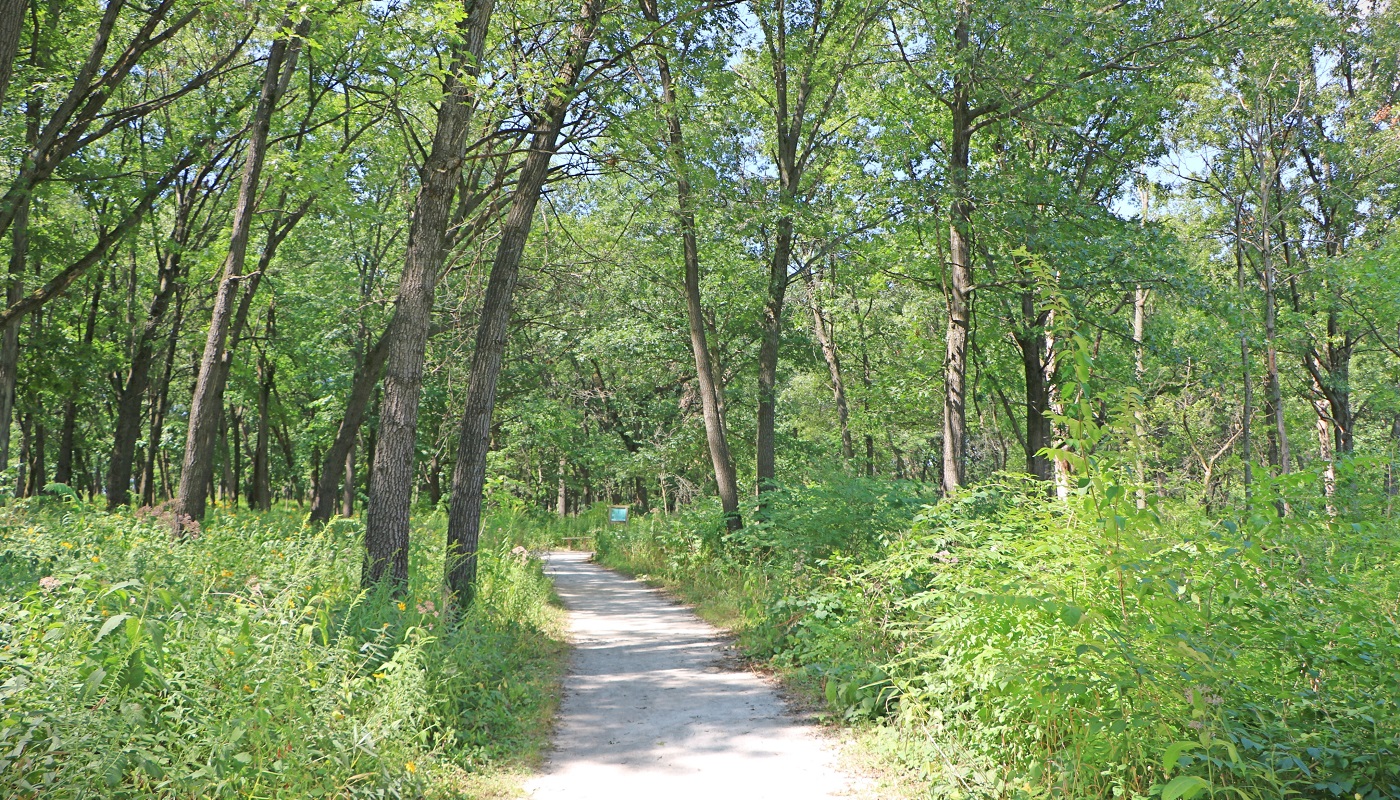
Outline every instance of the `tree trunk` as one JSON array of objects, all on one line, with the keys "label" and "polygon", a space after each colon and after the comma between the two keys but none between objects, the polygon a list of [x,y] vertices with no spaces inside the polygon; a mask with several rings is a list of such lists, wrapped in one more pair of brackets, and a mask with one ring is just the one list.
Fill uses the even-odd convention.
[{"label": "tree trunk", "polygon": [[567,516],[567,497],[566,476],[567,462],[564,456],[561,455],[558,462],[556,506],[556,512],[558,517],[562,519]]},{"label": "tree trunk", "polygon": [[354,440],[352,439],[344,460],[344,484],[342,492],[341,517],[349,518],[353,516],[356,489],[355,482],[355,453]]},{"label": "tree trunk", "polygon": [[175,293],[175,308],[167,340],[163,372],[158,385],[158,390],[153,398],[146,457],[140,491],[142,506],[155,506],[155,487],[157,466],[160,467],[162,478],[162,494],[168,499],[171,495],[167,465],[161,454],[161,443],[164,431],[164,424],[169,408],[169,391],[173,369],[178,350],[179,336],[184,319],[184,297],[182,288],[177,286]]},{"label": "tree trunk", "polygon": [[354,491],[353,484],[354,445],[374,391],[378,383],[388,354],[392,330],[386,330],[365,356],[354,377],[350,394],[346,402],[346,410],[338,427],[336,436],[323,458],[308,520],[319,525],[328,522],[335,510],[337,488],[342,471],[349,482],[342,505],[342,516],[352,516]]},{"label": "tree trunk", "polygon": [[[8,469],[11,431],[17,385],[19,358],[19,319],[0,327],[0,472]],[[9,263],[9,280],[6,290],[7,308],[15,306],[23,297],[28,245],[30,199],[27,192],[16,201],[10,228],[11,248]],[[31,148],[37,138],[41,99],[37,95],[26,103],[26,142]]]},{"label": "tree trunk", "polygon": [[[950,231],[950,274],[946,292],[948,323],[946,342],[943,430],[943,492],[949,495],[964,484],[967,430],[966,409],[966,377],[968,348],[971,326],[971,301],[974,288],[971,255],[972,218],[973,208],[969,193],[970,150],[973,122],[969,102],[967,78],[961,69],[954,75],[951,100],[952,116],[951,145],[948,175],[952,196]],[[960,57],[969,47],[968,18],[970,10],[968,2],[960,2],[953,47]]]},{"label": "tree trunk", "polygon": [[[244,273],[248,244],[260,189],[271,119],[283,89],[282,72],[294,69],[298,50],[292,37],[284,35],[275,40],[269,50],[258,103],[253,115],[238,196],[234,208],[229,249],[215,301],[195,389],[190,406],[187,439],[179,485],[174,525],[177,535],[181,532],[186,520],[201,522],[205,516],[206,502],[204,492],[213,471],[213,453],[226,373],[221,367]],[[284,19],[283,28],[289,27],[291,21]]]},{"label": "tree trunk", "polygon": [[1051,407],[1051,376],[1046,369],[1052,362],[1049,342],[1044,328],[1049,316],[1036,307],[1034,292],[1028,289],[1021,294],[1022,314],[1022,329],[1016,333],[1015,339],[1020,349],[1025,386],[1026,430],[1024,449],[1028,473],[1043,481],[1051,481],[1054,476],[1054,466],[1050,457],[1041,452],[1053,444],[1053,427],[1048,414]]},{"label": "tree trunk", "polygon": [[[1140,393],[1144,390],[1145,370],[1144,336],[1146,308],[1149,289],[1139,284],[1134,290],[1133,336],[1134,346],[1134,368],[1135,382]],[[1137,440],[1135,451],[1135,471],[1138,484],[1136,502],[1139,509],[1146,509],[1146,455],[1145,451],[1147,432],[1143,409],[1139,408],[1134,413],[1135,436]],[[1146,202],[1144,198],[1144,216],[1146,211]],[[1144,395],[1140,401],[1146,403]]]},{"label": "tree trunk", "polygon": [[766,299],[760,321],[760,344],[758,356],[758,391],[756,456],[757,460],[756,489],[759,494],[776,488],[776,385],[783,306],[789,279],[788,275],[793,237],[793,220],[791,216],[785,216],[778,221],[774,251],[770,259]]},{"label": "tree trunk", "polygon": [[1329,516],[1336,516],[1336,510],[1333,500],[1336,493],[1336,476],[1334,442],[1331,427],[1329,423],[1330,410],[1321,384],[1314,378],[1312,404],[1316,415],[1315,426],[1319,447],[1319,458],[1324,464],[1322,479],[1327,512]]},{"label": "tree trunk", "polygon": [[140,432],[142,401],[147,392],[157,336],[171,298],[176,294],[183,261],[183,251],[189,240],[189,217],[199,193],[195,187],[187,187],[178,200],[169,244],[161,256],[157,279],[157,289],[147,309],[146,318],[132,352],[131,361],[118,399],[113,448],[108,470],[107,491],[107,510],[111,511],[128,503],[135,448]]},{"label": "tree trunk", "polygon": [[42,423],[43,415],[42,409],[38,407],[36,397],[36,406],[32,414],[34,430],[30,453],[29,470],[23,496],[30,497],[39,496],[47,482],[46,449],[46,426]]},{"label": "tree trunk", "polygon": [[[249,496],[249,507],[264,512],[270,511],[272,502],[269,457],[271,431],[270,407],[275,377],[275,364],[264,351],[260,357],[258,366],[259,390],[257,405],[257,422],[255,447],[253,455],[253,472]],[[275,306],[270,306],[267,315],[265,338],[269,346],[275,336]]]},{"label": "tree trunk", "polygon": [[3,106],[9,81],[12,75],[13,63],[18,51],[24,23],[27,0],[0,0],[0,106]]},{"label": "tree trunk", "polygon": [[[1251,422],[1253,411],[1253,389],[1248,338],[1248,327],[1243,314],[1239,336],[1242,377],[1243,403],[1241,423],[1241,444],[1244,473],[1243,478],[1246,500],[1251,496],[1253,482]],[[1242,210],[1237,201],[1234,221],[1235,231],[1234,254],[1237,267],[1237,290],[1242,308],[1246,307],[1245,299],[1246,273],[1243,251],[1241,224]]]},{"label": "tree trunk", "polygon": [[813,317],[813,326],[829,372],[835,402],[842,445],[842,454],[848,469],[854,458],[853,442],[849,426],[849,410],[836,346],[828,332],[827,325],[821,308],[816,277],[810,268],[802,272],[806,281],[809,307]]},{"label": "tree trunk", "polygon": [[573,99],[573,89],[584,68],[603,9],[601,0],[585,0],[581,18],[573,25],[567,56],[539,115],[539,126],[531,137],[530,150],[522,166],[501,235],[483,301],[468,381],[467,399],[460,430],[457,461],[454,468],[447,531],[446,580],[450,592],[463,607],[472,601],[476,574],[476,557],[490,432],[498,378],[506,346],[514,292],[523,251],[564,120]]},{"label": "tree trunk", "polygon": [[397,589],[406,586],[410,515],[417,441],[417,423],[425,352],[436,284],[446,253],[446,240],[453,195],[459,181],[474,102],[473,92],[494,2],[490,0],[469,0],[468,12],[460,26],[461,37],[453,46],[453,68],[448,72],[431,150],[426,160],[416,201],[389,342],[377,444],[371,468],[362,582],[365,587],[385,580]]},{"label": "tree trunk", "polygon": [[[69,396],[65,398],[63,418],[60,435],[60,443],[54,477],[54,482],[73,487],[76,425],[78,404],[75,399],[79,388],[75,386]],[[94,341],[96,324],[103,288],[103,282],[100,274],[94,282],[95,286],[87,315],[82,342],[86,350],[90,349]]]},{"label": "tree trunk", "polygon": [[[737,530],[743,525],[738,510],[737,479],[720,410],[713,368],[707,341],[700,290],[700,268],[695,216],[687,170],[687,153],[667,53],[659,46],[656,53],[663,107],[668,134],[668,159],[676,178],[677,216],[682,236],[685,293],[691,348],[697,371],[697,377],[708,448],[722,507],[730,530]],[[660,21],[654,0],[641,0],[643,16],[654,25]]]}]

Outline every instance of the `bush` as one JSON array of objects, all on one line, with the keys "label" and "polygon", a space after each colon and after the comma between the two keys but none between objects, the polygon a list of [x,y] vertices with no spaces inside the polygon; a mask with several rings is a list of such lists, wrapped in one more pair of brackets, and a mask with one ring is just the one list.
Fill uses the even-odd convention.
[{"label": "bush", "polygon": [[510,554],[511,542],[488,536],[482,553],[480,598],[455,625],[445,624],[439,591],[444,535],[440,516],[416,527],[412,555],[414,582],[404,597],[359,592],[360,531],[359,523],[342,519],[319,531],[305,527],[293,513],[217,513],[196,538],[174,541],[156,516],[105,514],[57,501],[28,501],[0,510],[0,743],[0,782],[6,796],[81,797],[400,797],[447,796],[471,784],[474,775],[538,751],[553,701],[562,651],[549,583],[537,565]]},{"label": "bush", "polygon": [[1131,493],[1102,473],[1083,483],[1067,502],[1047,498],[1044,484],[1007,474],[915,512],[899,487],[885,494],[858,481],[769,495],[765,523],[706,547],[718,518],[711,515],[600,538],[600,552],[614,564],[636,559],[694,596],[715,595],[721,579],[742,610],[731,615],[749,652],[768,659],[798,683],[820,688],[834,715],[847,721],[880,720],[898,732],[897,760],[927,783],[932,797],[1186,797],[1230,794],[1243,797],[1400,798],[1400,684],[1395,531],[1296,513],[1281,521],[1267,496],[1255,506],[1269,511],[1212,525],[1188,509],[1137,508]]}]

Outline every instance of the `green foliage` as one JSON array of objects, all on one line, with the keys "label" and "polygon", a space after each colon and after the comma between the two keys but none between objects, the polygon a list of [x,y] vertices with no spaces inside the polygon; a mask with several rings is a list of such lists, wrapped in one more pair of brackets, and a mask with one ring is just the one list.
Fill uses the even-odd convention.
[{"label": "green foliage", "polygon": [[[1314,522],[1267,513],[1213,525],[1182,509],[1137,508],[1132,492],[1102,473],[1085,479],[1067,503],[1045,498],[1045,484],[1006,474],[912,514],[908,496],[870,504],[862,481],[788,493],[768,505],[774,520],[801,520],[806,530],[846,538],[817,557],[776,558],[777,547],[698,549],[675,531],[695,519],[600,538],[600,551],[611,564],[666,564],[661,576],[683,585],[711,582],[716,573],[766,590],[746,595],[757,606],[735,617],[750,653],[767,658],[800,683],[821,687],[834,715],[847,721],[882,719],[901,733],[897,759],[927,782],[933,797],[1285,796],[1386,798],[1400,796],[1400,686],[1394,554],[1399,543],[1394,529]],[[746,537],[771,539],[790,529],[775,523]]]},{"label": "green foliage", "polygon": [[497,769],[530,763],[552,709],[562,652],[550,588],[537,562],[512,553],[507,524],[491,521],[484,542],[479,600],[457,621],[447,617],[434,579],[444,543],[440,517],[429,518],[415,533],[413,586],[400,598],[359,592],[360,524],[345,519],[313,532],[291,510],[263,515],[220,513],[194,540],[172,541],[161,515],[109,516],[50,500],[16,502],[0,512],[0,675],[0,782],[6,796],[83,797],[455,797]]}]

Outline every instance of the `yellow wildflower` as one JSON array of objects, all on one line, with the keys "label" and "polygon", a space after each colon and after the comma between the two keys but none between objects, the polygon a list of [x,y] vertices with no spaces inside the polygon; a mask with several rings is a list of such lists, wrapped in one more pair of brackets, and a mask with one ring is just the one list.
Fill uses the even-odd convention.
[{"label": "yellow wildflower", "polygon": [[92,556],[90,560],[94,563],[100,563],[100,558],[97,556]]},{"label": "yellow wildflower", "polygon": [[402,611],[406,611],[406,603],[401,601],[397,603],[398,610]]},{"label": "yellow wildflower", "polygon": [[61,546],[66,549],[72,549],[74,545],[72,543],[65,541],[61,542]]},{"label": "yellow wildflower", "polygon": [[416,766],[414,762],[410,760],[405,765],[406,770],[411,774],[416,772]]}]

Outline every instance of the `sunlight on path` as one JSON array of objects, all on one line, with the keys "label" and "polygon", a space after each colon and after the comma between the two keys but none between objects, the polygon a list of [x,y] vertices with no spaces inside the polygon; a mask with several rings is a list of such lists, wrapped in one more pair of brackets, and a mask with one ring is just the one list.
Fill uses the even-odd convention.
[{"label": "sunlight on path", "polygon": [[553,752],[543,774],[526,784],[534,800],[745,800],[829,798],[847,796],[848,780],[835,770],[832,746],[790,715],[777,693],[757,676],[722,665],[722,639],[714,628],[644,585],[587,562],[587,553],[549,553],[546,567],[570,613],[574,649]]}]

